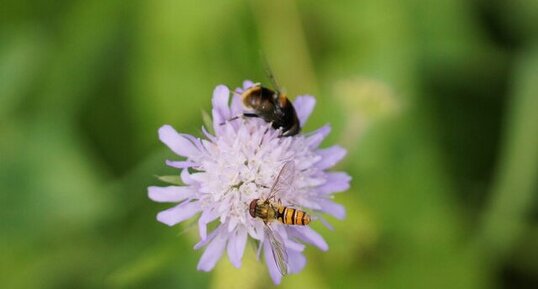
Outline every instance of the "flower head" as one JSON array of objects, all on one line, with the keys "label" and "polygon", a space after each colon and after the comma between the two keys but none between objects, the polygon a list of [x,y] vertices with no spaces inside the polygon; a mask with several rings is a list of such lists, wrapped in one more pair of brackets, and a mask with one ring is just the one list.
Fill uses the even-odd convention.
[{"label": "flower head", "polygon": [[[272,253],[272,249],[262,220],[249,215],[249,205],[253,199],[267,199],[271,187],[284,163],[291,160],[294,164],[293,180],[288,189],[281,192],[278,198],[284,205],[316,213],[327,213],[341,220],[345,215],[344,207],[332,201],[332,194],[349,189],[350,176],[343,172],[329,172],[325,171],[343,158],[347,151],[337,145],[320,150],[319,145],[331,130],[328,125],[305,135],[301,134],[282,138],[280,129],[274,130],[270,124],[259,118],[235,118],[245,112],[238,94],[254,84],[247,80],[241,89],[237,89],[229,104],[231,94],[227,87],[220,85],[214,90],[212,102],[213,135],[203,129],[205,137],[201,139],[176,132],[169,124],[159,128],[159,138],[176,154],[187,159],[179,161],[166,161],[167,165],[179,169],[184,186],[148,187],[149,198],[157,202],[170,202],[179,204],[158,214],[156,220],[171,226],[198,215],[199,243],[195,245],[195,249],[206,247],[198,265],[198,270],[211,271],[225,251],[234,266],[239,268],[248,237],[258,241],[263,253],[272,278],[277,285],[282,277]],[[307,242],[325,251],[329,247],[320,235],[308,226],[283,225],[275,221],[269,224],[273,232],[281,241],[288,258],[288,273],[297,273],[305,266],[306,260],[302,252]],[[299,96],[293,103],[302,128],[313,109],[316,100],[310,96]],[[212,232],[207,232],[207,224],[217,221],[218,225]]]}]

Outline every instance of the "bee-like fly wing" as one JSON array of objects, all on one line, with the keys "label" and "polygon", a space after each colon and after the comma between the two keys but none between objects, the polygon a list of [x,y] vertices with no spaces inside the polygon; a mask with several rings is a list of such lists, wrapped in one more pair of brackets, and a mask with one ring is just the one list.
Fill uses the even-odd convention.
[{"label": "bee-like fly wing", "polygon": [[275,199],[276,196],[279,195],[286,190],[290,190],[290,188],[294,180],[295,166],[294,161],[290,160],[285,162],[273,184],[270,191],[269,195],[267,199]]},{"label": "bee-like fly wing", "polygon": [[[268,224],[264,226],[265,237],[268,238],[271,248],[272,254],[276,264],[279,271],[283,276],[287,275],[288,271],[288,256],[285,249],[284,244],[280,236],[276,235],[273,231]],[[266,256],[267,259],[270,256]]]},{"label": "bee-like fly wing", "polygon": [[272,87],[277,93],[277,96],[281,90],[281,89],[274,75],[271,67],[268,60],[266,55],[262,52],[264,51],[260,51],[260,57],[262,61],[263,65],[265,69],[265,72],[268,78],[271,83]]}]

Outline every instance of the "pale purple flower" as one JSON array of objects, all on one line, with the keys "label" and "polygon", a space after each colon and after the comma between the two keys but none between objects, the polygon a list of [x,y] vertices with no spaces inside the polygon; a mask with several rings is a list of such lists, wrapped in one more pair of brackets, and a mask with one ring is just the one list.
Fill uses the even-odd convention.
[{"label": "pale purple flower", "polygon": [[[148,187],[149,198],[157,202],[170,202],[179,204],[158,214],[157,221],[172,226],[197,215],[200,241],[194,248],[207,247],[198,264],[198,270],[211,271],[226,250],[233,266],[240,267],[248,237],[258,240],[271,276],[276,284],[280,283],[282,277],[275,263],[268,240],[264,235],[263,222],[250,216],[247,207],[253,199],[268,197],[269,190],[284,162],[291,160],[295,162],[294,181],[290,188],[278,197],[284,205],[302,209],[312,213],[314,220],[321,220],[320,213],[326,213],[340,219],[345,217],[345,208],[333,201],[333,193],[345,191],[349,188],[350,176],[343,172],[326,172],[346,155],[346,150],[339,146],[320,149],[319,145],[331,130],[328,124],[313,132],[289,137],[280,137],[281,131],[273,129],[270,124],[259,118],[240,118],[230,121],[233,117],[241,115],[244,111],[239,95],[243,89],[238,89],[232,94],[226,86],[220,85],[214,90],[212,102],[213,136],[203,128],[205,139],[176,132],[171,126],[165,125],[159,129],[159,138],[176,154],[187,159],[179,161],[166,161],[167,165],[179,169],[184,186]],[[271,226],[275,234],[281,237],[288,256],[288,273],[296,273],[302,270],[306,263],[303,251],[307,242],[324,251],[329,250],[324,238],[308,226],[293,226],[272,222]],[[311,96],[298,96],[293,103],[303,128],[315,105],[315,99]],[[207,224],[216,221],[219,225],[211,232],[207,232]],[[244,81],[243,90],[252,85],[251,81]]]}]

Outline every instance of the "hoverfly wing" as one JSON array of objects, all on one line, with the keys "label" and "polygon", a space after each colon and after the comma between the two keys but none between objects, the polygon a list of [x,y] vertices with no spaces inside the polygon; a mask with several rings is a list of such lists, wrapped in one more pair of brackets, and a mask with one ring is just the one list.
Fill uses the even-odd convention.
[{"label": "hoverfly wing", "polygon": [[[287,275],[288,271],[288,256],[284,247],[284,245],[280,237],[275,234],[269,226],[270,225],[265,225],[264,230],[266,238],[268,238],[271,248],[272,254],[276,264],[279,271],[283,276]],[[265,257],[268,258],[268,256]]]},{"label": "hoverfly wing", "polygon": [[294,161],[286,161],[280,171],[276,179],[271,188],[268,199],[274,199],[276,195],[281,193],[286,190],[289,190],[293,182],[294,178],[295,166]]}]

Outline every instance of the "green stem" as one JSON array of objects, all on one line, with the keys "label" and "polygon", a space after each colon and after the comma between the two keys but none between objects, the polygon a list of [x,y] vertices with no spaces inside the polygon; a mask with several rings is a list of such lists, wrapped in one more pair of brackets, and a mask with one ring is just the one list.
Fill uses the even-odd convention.
[{"label": "green stem", "polygon": [[523,55],[520,62],[516,65],[513,91],[504,134],[504,143],[501,151],[497,174],[493,185],[492,198],[486,210],[478,240],[478,244],[491,262],[498,262],[507,254],[529,221],[526,217],[531,207],[533,195],[537,190],[538,162],[538,114],[535,110],[538,106],[538,50],[535,49],[532,54]]},{"label": "green stem", "polygon": [[257,22],[261,45],[262,54],[267,54],[268,61],[275,73],[276,79],[282,81],[289,89],[290,95],[294,95],[299,92],[303,93],[306,91],[311,94],[315,94],[317,90],[315,78],[305,35],[302,27],[301,20],[295,1],[285,0],[276,0],[272,1],[251,1],[255,18]]}]

